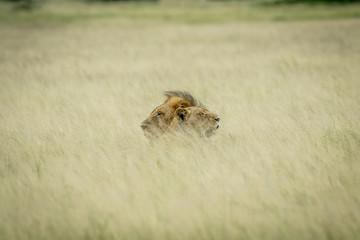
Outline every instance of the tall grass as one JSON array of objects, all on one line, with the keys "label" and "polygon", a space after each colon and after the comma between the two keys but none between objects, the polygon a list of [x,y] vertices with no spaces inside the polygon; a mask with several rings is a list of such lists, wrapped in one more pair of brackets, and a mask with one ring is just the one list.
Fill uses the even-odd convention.
[{"label": "tall grass", "polygon": [[[0,41],[0,239],[357,239],[360,234],[359,188],[360,176],[360,75],[359,20],[335,20],[284,22],[251,22],[195,25],[110,19],[100,21],[80,22],[69,25],[42,25],[38,28],[21,25],[1,24]],[[190,91],[220,117],[222,125],[217,136],[209,139],[174,139],[170,142],[160,141],[150,147],[139,126],[153,108],[165,100],[161,92],[175,89]]]}]

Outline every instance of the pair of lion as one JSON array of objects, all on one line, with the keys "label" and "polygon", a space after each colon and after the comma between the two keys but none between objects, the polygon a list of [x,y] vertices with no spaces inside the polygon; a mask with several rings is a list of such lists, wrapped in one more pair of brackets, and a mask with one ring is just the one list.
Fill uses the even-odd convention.
[{"label": "pair of lion", "polygon": [[180,91],[166,91],[165,95],[167,98],[165,102],[153,110],[147,119],[146,119],[140,124],[145,136],[151,140],[158,138],[165,134],[172,134],[178,132],[196,133],[201,136],[209,137],[215,134],[220,125],[218,115],[210,112],[198,101],[190,94],[188,92]]}]

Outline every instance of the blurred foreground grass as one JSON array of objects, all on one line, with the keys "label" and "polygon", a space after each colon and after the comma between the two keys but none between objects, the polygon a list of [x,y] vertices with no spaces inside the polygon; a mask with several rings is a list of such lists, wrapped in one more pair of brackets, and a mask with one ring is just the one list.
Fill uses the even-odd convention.
[{"label": "blurred foreground grass", "polygon": [[16,22],[37,23],[41,22],[60,23],[67,23],[75,21],[115,18],[121,19],[151,21],[185,22],[186,23],[220,23],[242,21],[290,21],[299,20],[322,19],[356,18],[360,17],[360,4],[330,5],[325,5],[321,4],[315,5],[300,4],[282,5],[263,4],[260,2],[200,2],[167,2],[151,3],[147,2],[133,3],[118,3],[114,2],[106,3],[94,3],[59,1],[50,1],[39,8],[28,12],[15,11],[10,4],[0,2],[0,19],[1,23]]}]

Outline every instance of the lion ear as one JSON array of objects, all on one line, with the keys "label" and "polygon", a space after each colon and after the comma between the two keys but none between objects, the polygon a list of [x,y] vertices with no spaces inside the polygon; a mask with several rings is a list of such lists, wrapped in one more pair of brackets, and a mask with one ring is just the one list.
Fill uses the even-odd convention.
[{"label": "lion ear", "polygon": [[181,102],[180,107],[184,108],[189,107],[192,105],[188,102],[186,101],[182,101],[184,102]]},{"label": "lion ear", "polygon": [[189,102],[185,101],[179,101],[181,102],[176,102],[176,103],[172,105],[172,107],[174,110],[174,111],[179,108],[183,108],[190,107],[191,105]]},{"label": "lion ear", "polygon": [[182,121],[185,121],[189,114],[189,111],[187,109],[183,108],[178,108],[175,112],[175,114],[176,118],[177,118]]}]

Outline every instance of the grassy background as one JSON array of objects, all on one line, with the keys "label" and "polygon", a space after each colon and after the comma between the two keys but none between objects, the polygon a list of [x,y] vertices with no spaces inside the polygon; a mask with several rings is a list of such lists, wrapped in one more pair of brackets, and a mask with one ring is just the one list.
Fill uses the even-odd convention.
[{"label": "grassy background", "polygon": [[[271,7],[240,3],[221,5],[217,3],[195,4],[131,4],[87,5],[54,2],[34,12],[14,13],[6,3],[1,9],[0,43],[0,239],[358,239],[360,235],[360,187],[360,68],[360,21],[357,17],[359,5],[310,7],[302,5]],[[222,125],[217,136],[208,140],[176,139],[171,143],[161,141],[150,147],[139,126],[153,108],[165,100],[161,92],[174,89],[190,91],[221,117]]]},{"label": "grassy background", "polygon": [[5,2],[0,2],[0,21],[4,23],[35,23],[40,24],[45,23],[58,23],[60,24],[86,20],[117,19],[125,19],[133,21],[163,21],[175,23],[201,23],[226,23],[240,21],[288,21],[322,19],[333,19],[356,18],[360,18],[360,4],[332,5],[317,4],[317,5],[298,4],[290,5],[283,5],[265,4],[261,1],[229,2],[206,2],[196,1],[192,2],[186,1],[172,2],[174,1],[155,3],[148,2],[138,3],[134,2],[116,3],[102,3],[94,2],[90,4],[86,4],[80,1],[55,1],[46,2],[34,11],[14,11],[13,5]]}]

